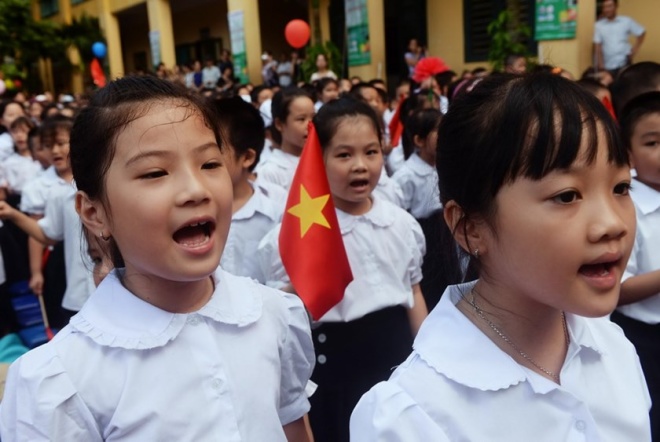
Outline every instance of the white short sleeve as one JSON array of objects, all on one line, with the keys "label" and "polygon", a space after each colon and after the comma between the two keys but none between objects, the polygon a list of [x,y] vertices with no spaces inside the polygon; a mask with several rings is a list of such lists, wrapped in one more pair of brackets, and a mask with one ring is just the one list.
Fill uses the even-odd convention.
[{"label": "white short sleeve", "polygon": [[289,316],[288,329],[282,352],[281,389],[279,412],[280,421],[285,425],[300,418],[309,411],[310,407],[307,394],[305,390],[313,371],[315,358],[314,348],[310,332],[310,324],[309,317],[300,298],[291,294],[283,293],[288,308]]},{"label": "white short sleeve", "polygon": [[51,441],[56,434],[57,440],[94,442],[103,440],[93,416],[78,393],[65,371],[58,356],[47,346],[32,351],[19,359],[10,367],[3,400],[0,406],[0,438],[4,441]]},{"label": "white short sleeve", "polygon": [[602,30],[597,21],[595,25],[593,40],[593,43],[598,44],[602,44],[603,40],[602,35]]},{"label": "white short sleeve", "polygon": [[46,202],[44,217],[38,221],[39,225],[46,236],[55,241],[62,241],[64,238],[65,227],[64,212],[64,205],[67,200],[65,192],[57,192],[56,195],[51,194],[51,198]]},{"label": "white short sleeve", "polygon": [[381,382],[374,387],[361,398],[353,412],[350,421],[350,434],[351,440],[360,441],[399,442],[415,442],[420,441],[449,442],[449,438],[431,418],[410,396],[394,383],[390,382]]},{"label": "white short sleeve", "polygon": [[270,287],[281,288],[290,283],[290,280],[287,274],[280,257],[278,242],[281,225],[280,224],[266,234],[259,244],[257,252],[258,256],[259,265],[262,274],[265,280],[265,284]]},{"label": "white short sleeve", "polygon": [[410,216],[411,220],[411,230],[414,240],[410,242],[412,257],[409,267],[409,273],[411,276],[411,284],[418,284],[422,279],[422,270],[423,258],[426,252],[426,240],[422,228],[416,220]]},{"label": "white short sleeve", "polygon": [[630,33],[637,37],[638,37],[645,33],[645,28],[633,19],[630,19]]}]

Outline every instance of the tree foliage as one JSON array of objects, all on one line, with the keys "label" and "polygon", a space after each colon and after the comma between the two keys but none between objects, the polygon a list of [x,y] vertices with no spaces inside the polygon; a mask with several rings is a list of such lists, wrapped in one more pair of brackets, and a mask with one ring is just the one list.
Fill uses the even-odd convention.
[{"label": "tree foliage", "polygon": [[305,59],[302,64],[302,70],[305,81],[309,81],[313,73],[317,71],[316,62],[317,56],[322,53],[325,54],[328,61],[328,68],[340,77],[343,72],[343,64],[342,55],[338,47],[332,41],[327,41],[323,44],[314,44],[307,47]]},{"label": "tree foliage", "polygon": [[502,71],[506,57],[512,54],[518,54],[528,58],[531,56],[526,43],[531,36],[531,29],[525,24],[520,22],[518,11],[514,8],[509,7],[499,13],[496,19],[491,22],[488,26],[487,31],[491,39],[491,43],[488,57],[495,71]]},{"label": "tree foliage", "polygon": [[3,60],[7,57],[13,59],[19,70],[25,69],[40,58],[55,58],[64,57],[67,45],[60,33],[60,26],[50,21],[37,21],[32,17],[30,0],[1,0],[0,5],[0,56]]}]

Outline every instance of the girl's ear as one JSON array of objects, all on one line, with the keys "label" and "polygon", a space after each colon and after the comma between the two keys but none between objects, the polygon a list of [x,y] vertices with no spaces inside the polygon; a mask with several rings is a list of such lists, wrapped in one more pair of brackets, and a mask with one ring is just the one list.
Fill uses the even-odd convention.
[{"label": "girl's ear", "polygon": [[255,163],[256,159],[256,152],[254,149],[250,148],[243,154],[242,164],[242,168],[244,169],[248,169]]},{"label": "girl's ear", "polygon": [[98,201],[90,199],[88,195],[82,191],[77,191],[75,199],[75,208],[84,226],[95,236],[111,237],[112,233],[110,230],[109,218],[103,205]]},{"label": "girl's ear", "polygon": [[420,149],[424,147],[425,143],[425,139],[421,137],[418,135],[414,135],[413,138],[413,142],[416,147],[420,148]]},{"label": "girl's ear", "polygon": [[277,130],[281,133],[283,130],[284,125],[280,120],[279,118],[274,118],[273,123],[273,124]]},{"label": "girl's ear", "polygon": [[487,243],[484,229],[487,228],[484,222],[466,216],[462,208],[452,199],[443,207],[443,216],[455,240],[464,251],[470,255],[484,255],[487,251]]}]

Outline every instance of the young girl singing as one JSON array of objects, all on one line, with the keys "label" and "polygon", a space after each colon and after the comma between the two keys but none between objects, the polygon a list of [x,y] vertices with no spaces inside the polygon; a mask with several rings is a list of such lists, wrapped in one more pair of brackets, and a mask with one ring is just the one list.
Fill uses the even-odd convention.
[{"label": "young girl singing", "polygon": [[[340,98],[324,105],[314,119],[324,158],[330,188],[348,258],[355,279],[345,291],[343,300],[322,317],[313,332],[317,363],[312,379],[319,387],[311,398],[312,406],[310,418],[316,441],[348,441],[348,422],[352,409],[361,395],[377,382],[388,377],[393,367],[402,361],[411,349],[412,339],[427,312],[420,286],[422,257],[425,249],[423,234],[419,225],[412,216],[399,207],[372,194],[381,174],[383,163],[379,123],[375,112],[366,104],[351,98]],[[260,255],[269,284],[281,287],[289,282],[278,252],[278,228],[266,235],[260,246]]]},{"label": "young girl singing", "polygon": [[77,188],[76,207],[86,230],[108,244],[115,269],[105,278],[83,308],[53,340],[19,359],[10,369],[0,413],[1,440],[251,440],[307,440],[303,417],[310,407],[304,390],[313,366],[313,351],[307,317],[299,298],[265,288],[250,280],[217,270],[232,215],[232,189],[214,113],[182,86],[152,77],[124,77],[101,89],[77,118],[71,136],[71,161]]},{"label": "young girl singing", "polygon": [[476,281],[449,287],[420,329],[412,353],[387,382],[378,384],[360,400],[351,419],[351,437],[360,441],[526,441],[531,440],[650,441],[649,397],[636,352],[618,327],[604,317],[617,306],[621,279],[634,240],[635,212],[628,192],[631,180],[627,152],[620,141],[614,121],[599,101],[570,81],[554,75],[536,74],[523,77],[503,75],[487,79],[453,103],[439,126],[437,164],[444,217],[460,247],[476,262],[480,277]]}]

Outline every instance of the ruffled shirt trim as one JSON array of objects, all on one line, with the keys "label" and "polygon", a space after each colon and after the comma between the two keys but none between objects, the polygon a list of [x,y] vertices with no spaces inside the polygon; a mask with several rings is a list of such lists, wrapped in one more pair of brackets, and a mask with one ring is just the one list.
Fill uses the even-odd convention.
[{"label": "ruffled shirt trim", "polygon": [[391,210],[388,206],[393,204],[389,202],[372,195],[372,207],[367,213],[358,216],[349,214],[338,209],[336,210],[339,224],[341,229],[341,234],[345,235],[351,232],[357,223],[361,220],[366,220],[374,225],[378,227],[386,227],[392,225],[394,221],[394,217],[391,214]]},{"label": "ruffled shirt trim", "polygon": [[209,302],[196,312],[181,314],[167,312],[142,300],[134,295],[121,284],[117,270],[113,270],[103,281],[85,304],[80,312],[72,318],[70,324],[74,330],[84,334],[101,346],[143,350],[161,347],[177,337],[185,325],[188,317],[197,314],[219,322],[242,327],[256,322],[262,315],[263,301],[259,294],[251,286],[255,283],[251,279],[238,277],[218,269],[213,276],[216,284],[216,288]]},{"label": "ruffled shirt trim", "polygon": [[[448,287],[436,308],[432,311],[424,322],[414,342],[413,347],[417,355],[438,373],[463,385],[484,391],[495,391],[508,388],[528,380],[536,393],[545,393],[555,388],[552,382],[537,382],[529,376],[530,370],[518,364],[515,360],[505,353],[489,338],[474,325],[455,305],[462,297],[470,292],[477,282],[476,281]],[[606,347],[606,343],[598,342],[587,321],[575,315],[567,314],[567,326],[571,342],[566,359],[568,361],[583,351],[592,352],[597,356],[604,355],[602,349]],[[443,330],[458,330],[461,332],[448,335]]]}]

